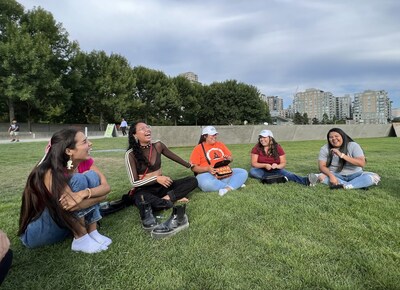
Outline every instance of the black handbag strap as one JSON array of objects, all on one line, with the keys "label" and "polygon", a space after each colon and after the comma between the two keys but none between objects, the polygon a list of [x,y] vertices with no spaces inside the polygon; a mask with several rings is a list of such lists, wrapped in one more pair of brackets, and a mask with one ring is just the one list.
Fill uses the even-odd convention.
[{"label": "black handbag strap", "polygon": [[211,165],[211,163],[207,156],[203,143],[201,143],[202,148],[206,159],[209,165]]}]

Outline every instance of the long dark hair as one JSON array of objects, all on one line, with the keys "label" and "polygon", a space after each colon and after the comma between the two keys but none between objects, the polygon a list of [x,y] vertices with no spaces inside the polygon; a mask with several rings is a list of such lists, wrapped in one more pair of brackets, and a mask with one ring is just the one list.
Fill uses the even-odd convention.
[{"label": "long dark hair", "polygon": [[[67,185],[70,177],[66,173],[66,165],[69,157],[66,153],[66,148],[74,149],[76,145],[75,137],[79,130],[74,128],[70,128],[61,130],[53,134],[48,146],[48,151],[45,156],[33,170],[28,177],[22,197],[22,203],[20,213],[18,236],[24,233],[29,223],[36,219],[41,215],[45,208],[47,208],[52,218],[59,226],[68,228],[73,231],[73,226],[77,221],[70,212],[63,210],[60,205],[59,200]],[[51,174],[51,187],[49,191],[44,182],[46,174]]]},{"label": "long dark hair", "polygon": [[[354,142],[355,141],[342,130],[343,129],[337,128],[333,128],[329,130],[327,134],[328,150],[327,167],[329,167],[330,166],[332,162],[333,154],[331,150],[333,147],[330,142],[329,140],[329,136],[331,132],[335,132],[341,135],[343,141],[342,144],[339,149],[341,153],[347,154],[348,150],[348,145],[350,142]],[[343,158],[339,158],[339,165],[337,171],[338,172],[340,172],[343,168],[346,162]]]},{"label": "long dark hair", "polygon": [[206,139],[208,135],[209,134],[204,134],[202,135],[201,135],[199,139],[198,144],[200,144],[206,141]]},{"label": "long dark hair", "polygon": [[152,168],[152,166],[149,161],[144,155],[139,142],[134,136],[135,133],[136,135],[136,127],[138,123],[142,123],[147,124],[143,121],[136,121],[131,124],[129,131],[128,138],[129,145],[128,143],[128,150],[132,149],[133,152],[138,164],[137,163],[137,168],[139,168],[143,165],[146,167]]},{"label": "long dark hair", "polygon": [[265,153],[264,147],[261,143],[260,140],[262,137],[263,136],[259,136],[257,145],[259,150],[262,153],[260,154],[266,155],[264,156],[270,155],[274,157],[274,160],[279,160],[278,145],[278,144],[274,138],[270,136],[269,137],[269,146],[268,151],[269,152]]}]

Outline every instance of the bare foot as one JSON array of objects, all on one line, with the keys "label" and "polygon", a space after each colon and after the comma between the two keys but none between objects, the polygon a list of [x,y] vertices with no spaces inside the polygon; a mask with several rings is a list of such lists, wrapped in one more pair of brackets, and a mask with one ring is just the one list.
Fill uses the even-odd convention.
[{"label": "bare foot", "polygon": [[189,199],[184,197],[185,198],[182,198],[176,201],[180,202],[187,203],[189,202]]}]

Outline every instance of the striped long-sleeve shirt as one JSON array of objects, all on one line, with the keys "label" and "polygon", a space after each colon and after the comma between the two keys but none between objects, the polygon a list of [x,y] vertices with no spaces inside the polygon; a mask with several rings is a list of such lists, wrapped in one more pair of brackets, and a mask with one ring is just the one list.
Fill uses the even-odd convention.
[{"label": "striped long-sleeve shirt", "polygon": [[[160,141],[155,141],[151,147],[141,149],[146,159],[148,159],[150,154],[150,149],[152,150],[151,159],[150,161],[151,167],[149,167],[146,174],[159,170],[161,167],[161,154],[183,166],[189,168],[191,167],[190,163],[186,162],[180,157],[168,149],[166,145]],[[128,175],[129,180],[133,187],[136,188],[143,186],[150,185],[156,183],[157,176],[152,176],[148,178],[140,179],[138,175],[142,175],[146,172],[147,164],[138,164],[138,161],[135,156],[132,147],[126,151],[125,156],[125,163]]]}]

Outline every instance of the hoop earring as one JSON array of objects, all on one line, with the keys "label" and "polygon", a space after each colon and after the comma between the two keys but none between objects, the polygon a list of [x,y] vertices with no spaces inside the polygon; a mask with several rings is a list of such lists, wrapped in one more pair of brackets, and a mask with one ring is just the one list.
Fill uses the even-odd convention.
[{"label": "hoop earring", "polygon": [[71,156],[70,157],[70,158],[67,162],[67,169],[70,170],[74,167],[72,163],[73,163]]}]

